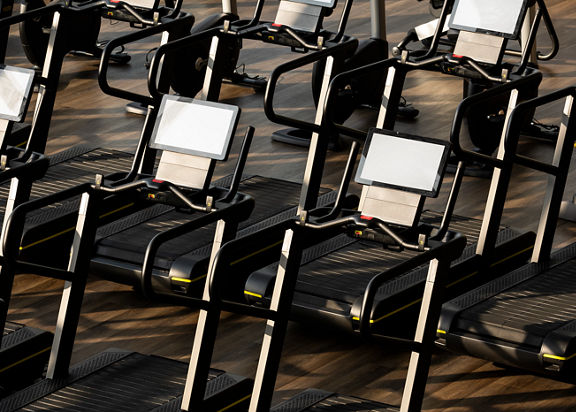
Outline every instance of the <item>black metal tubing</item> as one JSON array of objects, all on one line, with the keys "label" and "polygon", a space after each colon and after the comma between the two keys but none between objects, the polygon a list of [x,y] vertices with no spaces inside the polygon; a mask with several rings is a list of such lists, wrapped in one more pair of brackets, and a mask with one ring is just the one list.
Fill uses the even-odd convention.
[{"label": "black metal tubing", "polygon": [[[570,96],[576,99],[576,87],[572,86],[556,91],[543,96],[537,97],[521,103],[516,106],[512,112],[506,133],[506,151],[511,153],[515,163],[553,176],[557,176],[565,171],[557,166],[531,158],[527,156],[516,153],[516,149],[520,136],[520,132],[524,113],[528,111],[536,108]],[[574,136],[568,138],[572,143]],[[568,145],[572,151],[572,145]],[[570,121],[574,122],[575,120],[571,118]]]},{"label": "black metal tubing", "polygon": [[38,179],[42,177],[48,168],[49,164],[49,159],[43,155],[38,154],[33,158],[33,154],[28,156],[27,161],[24,156],[20,159],[15,159],[10,161],[9,168],[0,171],[0,183],[3,183],[15,177],[30,178]]},{"label": "black metal tubing", "polygon": [[327,96],[324,107],[324,118],[330,127],[342,134],[350,137],[359,141],[364,141],[368,130],[362,130],[348,127],[334,122],[333,118],[334,106],[333,100],[339,89],[347,84],[346,82],[355,77],[357,77],[377,71],[382,72],[382,76],[386,76],[388,68],[393,67],[399,70],[409,71],[417,69],[424,69],[446,60],[444,56],[438,56],[427,60],[416,62],[403,62],[395,57],[375,62],[364,66],[340,73],[333,78],[330,83]]},{"label": "black metal tubing", "polygon": [[243,171],[246,163],[255,131],[255,127],[249,126],[244,136],[242,144],[237,161],[233,175],[232,181],[229,189],[226,195],[221,201],[226,202],[230,202],[234,196],[236,196],[241,180]]},{"label": "black metal tubing", "polygon": [[43,7],[22,13],[14,15],[1,19],[0,20],[0,29],[8,27],[15,24],[20,23],[26,20],[34,18],[49,13],[53,13],[65,7],[62,2],[53,2]]},{"label": "black metal tubing", "polygon": [[[371,312],[378,289],[387,281],[406,273],[434,259],[443,260],[453,260],[461,254],[465,247],[467,242],[465,236],[459,235],[449,241],[431,249],[428,251],[418,255],[407,261],[401,263],[388,270],[379,274],[371,279],[364,293],[359,319],[359,331],[362,336],[367,337],[371,336],[370,326]],[[444,279],[438,279],[441,285]],[[446,272],[439,274],[445,276]]]},{"label": "black metal tubing", "polygon": [[496,167],[503,167],[503,162],[499,159],[463,148],[460,141],[460,135],[463,120],[469,108],[474,105],[481,102],[488,101],[498,95],[509,92],[531,82],[542,74],[534,69],[530,69],[531,73],[512,81],[499,85],[477,94],[472,95],[461,101],[457,108],[452,124],[450,135],[450,140],[452,144],[452,150],[459,159],[469,161],[478,161]]},{"label": "black metal tubing", "polygon": [[142,268],[141,288],[144,295],[150,297],[156,295],[152,285],[152,274],[154,259],[159,248],[166,242],[180,236],[220,220],[234,219],[240,221],[245,220],[249,215],[253,209],[255,204],[254,200],[251,196],[243,194],[238,194],[233,201],[223,208],[209,212],[205,215],[181,225],[159,233],[151,239],[146,250]]},{"label": "black metal tubing", "polygon": [[148,89],[152,98],[160,98],[163,93],[158,90],[157,79],[163,57],[167,54],[176,50],[192,45],[196,42],[215,36],[222,35],[221,29],[218,27],[190,35],[164,44],[157,49],[152,60],[148,75]]},{"label": "black metal tubing", "polygon": [[345,38],[342,42],[329,46],[325,49],[308,54],[277,66],[271,74],[268,81],[264,99],[264,111],[269,120],[276,123],[310,131],[319,133],[322,129],[322,125],[317,125],[314,123],[304,121],[277,114],[274,110],[273,103],[277,83],[281,75],[304,66],[308,65],[330,56],[351,54],[357,49],[358,41],[353,38]]},{"label": "black metal tubing", "polygon": [[186,23],[189,19],[191,26],[194,22],[194,17],[188,13],[176,19],[169,21],[160,25],[154,26],[141,30],[110,40],[103,50],[100,62],[98,76],[98,83],[103,92],[110,95],[131,101],[135,101],[147,105],[153,105],[155,101],[153,97],[143,95],[114,87],[109,84],[107,76],[110,63],[110,58],[114,50],[119,47],[135,41],[143,39],[169,30],[174,26]]},{"label": "black metal tubing", "polygon": [[23,227],[23,221],[27,213],[47,206],[54,203],[63,201],[90,191],[91,191],[91,183],[85,183],[69,189],[68,189],[37,199],[32,200],[21,204],[15,208],[8,218],[6,222],[4,237],[1,250],[6,251],[9,244],[19,245],[20,239],[20,234],[15,234],[15,232],[19,230],[13,228],[14,226],[19,227]]}]

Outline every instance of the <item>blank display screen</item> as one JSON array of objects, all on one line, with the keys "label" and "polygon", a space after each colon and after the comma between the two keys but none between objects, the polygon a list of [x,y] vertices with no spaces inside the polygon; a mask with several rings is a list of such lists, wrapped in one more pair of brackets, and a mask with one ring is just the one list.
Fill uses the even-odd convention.
[{"label": "blank display screen", "polygon": [[336,0],[291,0],[294,1],[294,2],[308,4],[323,7],[330,8],[334,8],[335,4],[336,4]]},{"label": "blank display screen", "polygon": [[230,142],[236,127],[239,110],[237,106],[197,100],[174,96],[164,96],[161,106],[151,142],[151,147],[161,149],[207,157],[219,160],[225,159],[229,150]]},{"label": "blank display screen", "polygon": [[0,117],[12,121],[21,121],[27,106],[27,102],[29,97],[34,75],[34,70],[11,67],[0,67]]},{"label": "blank display screen", "polygon": [[436,196],[440,185],[449,151],[449,143],[399,134],[389,134],[385,131],[373,130],[370,135],[359,165],[356,177],[357,182],[365,184],[385,186],[414,192],[430,196]]},{"label": "blank display screen", "polygon": [[515,37],[518,33],[523,15],[526,8],[526,0],[457,0],[451,19],[449,26],[452,28],[470,31],[479,31],[497,33],[511,37]]}]

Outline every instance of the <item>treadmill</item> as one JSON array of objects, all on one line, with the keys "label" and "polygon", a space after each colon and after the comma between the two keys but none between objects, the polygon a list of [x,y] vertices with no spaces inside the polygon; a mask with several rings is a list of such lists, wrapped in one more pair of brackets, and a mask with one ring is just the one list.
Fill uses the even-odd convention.
[{"label": "treadmill", "polygon": [[[192,232],[183,233],[179,226],[190,218],[175,208],[164,205],[146,209],[102,226],[97,233],[91,267],[93,273],[108,280],[128,284],[143,292],[141,285],[149,270],[152,278],[152,288],[147,291],[149,295],[178,301],[179,297],[197,296],[201,294],[207,271],[213,227],[204,227]],[[258,231],[286,220],[296,215],[301,191],[307,191],[310,195],[308,201],[311,205],[325,206],[335,201],[337,194],[320,187],[320,179],[307,181],[303,184],[258,176],[245,176],[240,184],[240,190],[257,199],[255,210],[249,219],[240,224],[237,231],[241,235]],[[227,72],[226,65],[228,45],[237,43],[241,31],[234,32],[227,26],[167,43],[157,50],[150,69],[149,79],[155,79],[160,69],[160,62],[164,61],[162,71],[169,71],[166,61],[197,42],[212,39],[210,61],[200,99],[211,101],[218,99],[222,82]],[[323,59],[338,61],[356,48],[356,40],[337,33],[320,31],[318,23],[313,32],[308,33],[309,37],[321,35],[328,37],[326,41],[310,45],[310,52],[279,66],[272,74],[273,82],[282,74]],[[260,261],[274,261],[281,245],[277,236],[273,236],[272,243],[250,256]],[[284,45],[290,38],[293,43],[302,37],[285,25],[278,33],[278,44]],[[298,122],[305,128],[318,134],[325,132],[322,122],[322,110],[319,110],[315,122]],[[320,144],[310,149],[309,156],[316,158],[318,163],[315,167],[323,167],[327,147]],[[246,30],[253,37],[268,30],[271,23],[259,24],[255,19]],[[100,77],[103,88],[107,93],[121,95],[120,90],[113,91],[106,79],[107,64],[104,59]],[[235,268],[240,273],[250,273],[253,259],[239,259]],[[322,4],[308,5],[297,4],[293,7],[320,9],[318,19],[327,13]],[[150,94],[156,98],[161,95],[154,80],[149,82]],[[116,47],[119,43],[113,39],[108,45],[104,53]],[[303,12],[291,15],[295,19],[310,17]],[[265,97],[266,107],[272,106],[272,98]],[[327,71],[325,81],[327,86],[331,71]],[[242,286],[246,279],[238,277],[238,281]],[[272,41],[268,35],[259,40]],[[240,286],[229,289],[242,291]],[[241,291],[236,298],[243,300]],[[136,162],[131,174],[136,173]]]},{"label": "treadmill", "polygon": [[[27,200],[32,183],[44,175],[48,167],[48,159],[44,156],[27,149],[8,147],[5,143],[6,138],[15,123],[24,121],[33,87],[34,71],[29,69],[0,65],[0,88],[3,92],[0,96],[0,181],[10,186],[4,210],[7,214],[20,203]],[[0,329],[4,331],[0,339],[0,387],[2,391],[9,391],[22,386],[41,375],[47,361],[52,339],[51,333],[11,322],[4,322],[10,297],[4,293],[12,288],[11,280],[1,276],[0,283],[1,318]]]},{"label": "treadmill", "polygon": [[[572,380],[576,357],[576,287],[574,281],[576,246],[573,244],[552,253],[555,229],[573,150],[575,88],[571,87],[521,104],[516,108],[510,124],[507,140],[509,155],[515,163],[548,175],[548,184],[538,228],[538,234],[531,262],[464,295],[448,302],[443,306],[437,333],[437,344],[449,350],[540,373]],[[551,162],[544,162],[518,154],[517,149],[519,134],[518,120],[522,113],[554,101],[564,101],[559,136]]]},{"label": "treadmill", "polygon": [[[441,61],[451,65],[456,73],[476,70],[477,76],[492,76],[487,73],[488,67],[507,75],[500,78],[500,84],[463,100],[456,111],[450,138],[457,158],[462,160],[457,169],[444,213],[424,210],[422,195],[389,190],[373,194],[364,187],[360,203],[386,198],[403,225],[407,219],[414,224],[413,230],[420,230],[427,236],[442,236],[447,227],[464,234],[470,242],[460,260],[454,261],[446,291],[446,299],[456,296],[522,264],[529,258],[535,237],[534,233],[520,233],[506,226],[499,226],[496,232],[486,231],[492,221],[499,220],[500,205],[504,200],[491,195],[501,187],[508,187],[508,176],[501,170],[508,170],[513,165],[500,155],[492,156],[465,152],[460,147],[460,129],[466,113],[478,105],[500,98],[509,99],[508,108],[516,106],[519,93],[513,92],[540,82],[541,74],[533,69],[525,69],[520,73],[511,73],[496,62],[481,64],[471,57],[460,57],[455,59],[450,55],[415,61],[404,58],[387,60],[334,77],[330,90],[330,97],[342,87],[351,76],[375,70],[388,71],[387,84],[377,124],[378,128],[388,129],[393,123],[405,76],[410,70],[431,69]],[[302,260],[293,305],[293,320],[330,327],[349,332],[358,331],[359,319],[366,314],[362,310],[369,310],[372,327],[379,331],[397,329],[399,334],[406,333],[407,319],[414,319],[417,315],[416,307],[425,281],[425,271],[390,278],[380,289],[372,307],[366,308],[362,306],[367,287],[374,277],[384,276],[385,270],[412,256],[410,250],[382,250],[381,245],[372,241],[374,234],[369,232],[341,234],[305,251]],[[496,170],[497,179],[493,180],[486,204],[486,212],[483,221],[452,215],[466,164],[479,161],[488,164]],[[267,306],[270,300],[277,267],[270,265],[251,274],[245,286],[245,298],[253,304]],[[493,56],[500,56],[506,42],[499,37],[471,31],[463,36],[464,45],[457,43],[456,48],[461,53],[468,49],[471,56],[477,56],[478,44],[486,43]],[[341,125],[335,125],[338,131],[359,140],[365,138],[364,132]],[[481,35],[473,47],[469,41],[469,35]],[[328,104],[326,117],[330,119],[332,107]],[[521,21],[523,17],[519,11],[515,17]],[[481,24],[483,16],[475,16]]]},{"label": "treadmill", "polygon": [[[370,229],[379,234],[380,245],[401,246],[414,252],[413,256],[392,268],[388,273],[399,274],[418,270],[422,265],[427,266],[427,277],[415,338],[407,340],[381,335],[375,336],[368,316],[362,319],[363,337],[376,338],[403,343],[413,351],[401,411],[418,411],[421,406],[433,347],[434,331],[442,300],[443,284],[447,283],[450,262],[459,257],[466,245],[466,238],[452,231],[441,240],[424,238],[397,224],[397,218],[383,199],[376,199],[370,204],[363,204],[359,211],[342,217],[331,216],[315,219],[304,213],[284,225],[285,231],[280,263],[270,308],[259,308],[226,300],[220,292],[228,280],[230,263],[236,259],[237,248],[258,238],[258,233],[229,242],[222,247],[214,264],[203,297],[205,305],[201,310],[195,337],[190,369],[182,405],[184,411],[199,410],[205,388],[205,381],[217,332],[221,311],[225,310],[267,319],[249,411],[318,411],[322,410],[371,411],[397,410],[381,404],[319,391],[306,391],[295,399],[271,409],[272,398],[285,335],[302,254],[308,238],[316,232],[331,232],[335,229],[345,233],[351,230],[363,231]],[[443,141],[399,134],[376,128],[370,132],[356,177],[357,181],[368,187],[381,188],[390,186],[409,191],[434,193],[438,190],[448,157],[449,144]],[[379,276],[373,280],[363,304],[370,307],[379,287],[386,283],[386,276]],[[408,174],[415,166],[419,164],[418,173]],[[397,173],[399,167],[404,173]]]},{"label": "treadmill", "polygon": [[[85,183],[68,269],[66,270],[17,260],[17,251],[25,215],[33,210],[59,198],[58,194],[21,204],[15,209],[8,222],[4,242],[5,261],[2,267],[2,277],[12,278],[17,270],[66,280],[46,377],[26,388],[0,400],[0,411],[40,409],[76,410],[86,408],[93,410],[125,410],[138,411],[154,410],[182,395],[187,367],[183,362],[116,349],[109,350],[70,367],[70,361],[84,293],[94,238],[106,194],[124,192],[131,196],[145,198],[148,202],[172,204],[191,215],[203,215],[192,222],[200,226],[216,221],[218,227],[213,241],[212,259],[216,254],[220,245],[233,233],[239,222],[247,218],[254,206],[254,199],[238,191],[235,183],[230,188],[213,186],[212,178],[215,163],[228,157],[240,111],[236,106],[176,96],[164,96],[149,145],[163,153],[156,174],[142,175],[130,182],[114,186],[106,185],[101,175],[96,176],[94,184]],[[209,374],[205,411],[213,411],[239,408],[249,399],[251,380],[212,369]],[[254,129],[248,128],[233,182],[237,182],[240,178]],[[192,126],[181,128],[183,122]],[[199,122],[209,118],[212,122]]]},{"label": "treadmill", "polygon": [[[14,139],[14,135],[10,135],[4,140],[5,145],[24,144],[28,139],[30,150],[40,153],[44,152],[64,56],[74,45],[75,33],[81,29],[81,16],[103,13],[108,10],[128,13],[122,18],[147,28],[134,33],[132,39],[141,39],[155,34],[166,33],[167,39],[184,35],[193,23],[193,17],[177,10],[154,6],[154,10],[141,7],[132,7],[127,3],[110,4],[100,1],[75,3],[55,2],[45,7],[9,17],[0,20],[0,28],[8,28],[12,25],[47,14],[53,13],[54,17],[46,59],[42,72],[37,77],[38,92],[31,129],[23,141]],[[34,185],[30,196],[35,199],[91,180],[96,172],[100,172],[110,176],[114,173],[127,172],[130,168],[133,158],[132,154],[104,148],[100,149],[87,145],[81,145],[50,156],[50,167],[45,177]],[[51,233],[40,233],[39,237],[33,239],[28,243],[33,243],[47,236],[62,232],[71,233],[70,225],[74,225],[73,220],[67,221],[65,216],[73,213],[72,206],[60,205],[43,216],[54,224]],[[42,250],[33,256],[34,250],[24,247],[23,252],[29,259],[36,259],[42,256]],[[8,188],[6,184],[0,189],[0,207],[4,207]],[[118,209],[116,213],[127,213],[126,209]],[[111,205],[110,211],[117,209],[115,205]],[[51,256],[53,253],[44,253],[44,256]],[[37,220],[30,224],[38,224]],[[151,21],[148,17],[155,17]]]}]

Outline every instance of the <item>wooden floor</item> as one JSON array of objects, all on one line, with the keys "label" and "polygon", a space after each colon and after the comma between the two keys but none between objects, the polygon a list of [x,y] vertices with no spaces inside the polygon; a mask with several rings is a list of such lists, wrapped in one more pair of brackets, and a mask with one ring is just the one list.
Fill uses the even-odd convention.
[{"label": "wooden floor", "polygon": [[[282,399],[298,390],[312,386],[393,403],[399,402],[408,356],[402,349],[357,341],[346,336],[309,330],[294,324],[290,328],[277,385],[277,398]],[[144,300],[129,289],[91,276],[76,342],[75,362],[108,347],[120,347],[184,360],[188,359],[198,312],[187,308],[157,304]],[[425,411],[576,411],[576,391],[573,385],[500,368],[485,361],[438,351],[434,356],[424,407]],[[70,57],[64,66],[60,90],[55,108],[48,150],[52,153],[81,142],[129,150],[134,148],[144,119],[124,113],[124,101],[103,95],[95,80],[98,61]],[[240,106],[243,110],[240,130],[250,123],[258,129],[246,172],[298,180],[303,176],[305,150],[270,142],[269,136],[277,127],[266,119],[262,110],[262,96],[244,88],[229,85],[222,91],[222,99]],[[422,113],[415,122],[399,122],[398,129],[424,135],[447,138],[453,111],[459,100],[461,85],[458,80],[427,74],[412,77],[404,94]],[[245,375],[253,374],[263,331],[262,322],[226,313],[222,320],[214,366]],[[544,76],[541,93],[576,83],[576,6],[572,0],[548,0],[548,4],[561,40],[562,50],[553,61],[542,64]],[[11,314],[12,320],[52,330],[62,283],[22,274],[17,279]],[[504,221],[520,229],[534,229],[543,190],[543,178],[519,169],[516,173]],[[386,2],[388,9],[387,29],[391,43],[397,42],[409,28],[429,19],[427,1],[392,0]],[[286,79],[277,105],[287,112],[311,118],[313,106],[307,84],[310,71],[302,70]],[[266,76],[276,64],[289,58],[286,50],[268,45],[247,44],[240,58],[249,73]],[[151,43],[132,45],[128,51],[134,58],[129,66],[115,68],[112,73],[118,86],[143,91],[145,74],[144,57]],[[488,182],[477,178],[466,178],[457,213],[480,217]],[[369,35],[369,9],[367,0],[357,0],[347,30],[351,34],[363,39]],[[345,153],[330,153],[324,184],[334,187],[338,183]],[[199,19],[218,10],[218,2],[188,0],[184,7]],[[9,64],[25,64],[15,31],[11,36]],[[563,223],[558,231],[558,246],[575,238],[575,225]],[[524,144],[524,150],[546,157],[550,155],[550,147],[544,143],[532,141]],[[109,25],[105,21],[100,38],[110,38],[128,29],[121,24]],[[254,1],[240,1],[240,15],[250,16]],[[544,122],[552,118],[551,110],[537,114]],[[572,179],[565,197],[569,198],[576,188]],[[361,113],[358,122],[373,118],[373,114]],[[442,196],[432,203],[438,205],[445,199],[445,188]],[[231,165],[218,170],[220,174],[227,173]],[[540,45],[544,50],[547,44],[544,37]]]}]

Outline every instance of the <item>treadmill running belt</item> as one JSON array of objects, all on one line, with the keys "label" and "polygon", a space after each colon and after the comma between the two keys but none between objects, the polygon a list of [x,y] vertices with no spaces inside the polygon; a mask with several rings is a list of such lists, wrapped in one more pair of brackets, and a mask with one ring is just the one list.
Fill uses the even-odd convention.
[{"label": "treadmill running belt", "polygon": [[354,397],[336,394],[316,389],[309,389],[302,392],[290,399],[272,408],[270,412],[302,412],[306,411],[313,412],[331,411],[370,412],[398,411],[398,408],[381,403]]},{"label": "treadmill running belt", "polygon": [[[415,256],[418,252],[406,250],[400,252],[387,250],[378,243],[351,239],[345,235],[338,236],[342,245],[332,253],[322,252],[323,256],[317,256],[313,251],[318,249],[317,247],[305,252],[298,279],[297,291],[331,300],[353,304],[359,296],[362,296],[369,282],[375,275]],[[455,217],[451,226],[452,230],[465,234],[469,244],[477,239],[481,223],[480,221]],[[435,223],[441,216],[435,212],[425,211],[422,219],[430,223]],[[424,278],[427,273],[423,273]]]},{"label": "treadmill running belt", "polygon": [[[192,215],[183,213],[165,206],[158,206],[156,215],[144,222],[139,224],[137,218],[132,226],[121,222],[114,222],[99,231],[95,255],[104,257],[108,260],[116,260],[141,265],[146,248],[151,239],[159,233],[182,224],[191,220]],[[299,198],[301,186],[300,184],[255,176],[242,181],[239,190],[252,196],[256,199],[255,208],[249,219],[240,223],[239,230],[271,217],[296,206]],[[158,251],[154,265],[156,269],[168,271],[174,260],[187,253],[192,252],[199,255],[209,250],[213,239],[215,223],[163,244]],[[125,226],[124,230],[115,233],[114,227]],[[101,232],[108,232],[110,236],[103,236]]]},{"label": "treadmill running belt", "polygon": [[[144,355],[132,352],[110,350],[101,353],[71,368],[68,378],[53,380],[45,379],[0,401],[0,410],[5,411],[23,410],[28,411],[50,410],[99,411],[124,411],[128,412],[152,410],[179,397],[183,394],[188,364],[165,358]],[[240,382],[234,390],[243,398],[250,388],[249,380],[216,370],[211,370],[206,394],[212,394],[229,388]],[[222,407],[233,400],[227,399]]]},{"label": "treadmill running belt", "polygon": [[[500,339],[521,345],[535,346],[539,347],[548,335],[576,319],[576,257],[561,264],[543,272],[478,304],[463,312],[455,326],[459,329],[466,330]],[[529,268],[522,268],[525,272]]]}]

